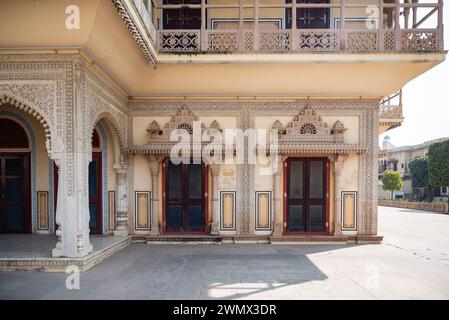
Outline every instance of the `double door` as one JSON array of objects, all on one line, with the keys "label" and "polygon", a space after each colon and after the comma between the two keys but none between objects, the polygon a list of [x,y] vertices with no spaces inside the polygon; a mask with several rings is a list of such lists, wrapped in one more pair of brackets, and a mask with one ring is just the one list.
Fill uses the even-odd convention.
[{"label": "double door", "polygon": [[205,193],[206,191],[206,167],[202,164],[174,164],[168,159],[165,163],[166,172],[165,191],[165,231],[168,233],[201,233],[206,232]]},{"label": "double door", "polygon": [[327,182],[327,160],[324,158],[290,158],[285,161],[286,166],[285,171],[286,178],[285,185],[285,233],[326,233],[326,218],[327,194],[326,190]]}]

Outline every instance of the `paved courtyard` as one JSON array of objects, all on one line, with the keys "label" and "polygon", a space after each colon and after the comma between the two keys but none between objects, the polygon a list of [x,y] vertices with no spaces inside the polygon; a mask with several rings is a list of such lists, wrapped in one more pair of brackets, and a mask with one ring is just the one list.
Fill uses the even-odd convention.
[{"label": "paved courtyard", "polygon": [[65,284],[67,275],[62,273],[20,272],[0,272],[0,299],[18,298],[23,299],[229,299],[449,299],[449,215],[395,208],[379,207],[379,233],[385,236],[383,244],[379,245],[158,245],[133,244],[86,272],[80,274],[80,290],[67,290]]}]

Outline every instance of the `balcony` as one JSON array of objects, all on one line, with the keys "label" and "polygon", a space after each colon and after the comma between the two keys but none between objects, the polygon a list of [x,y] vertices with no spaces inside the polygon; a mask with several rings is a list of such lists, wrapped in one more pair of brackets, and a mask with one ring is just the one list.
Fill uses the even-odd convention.
[{"label": "balcony", "polygon": [[391,0],[340,0],[336,1],[314,0],[219,0],[133,0],[134,5],[155,44],[157,53],[171,54],[232,53],[333,52],[394,52],[439,51],[443,50],[443,0],[433,3],[426,2]]},{"label": "balcony", "polygon": [[379,134],[391,129],[395,128],[401,125],[403,121],[402,108],[402,90],[396,93],[387,97],[380,102],[379,107]]}]

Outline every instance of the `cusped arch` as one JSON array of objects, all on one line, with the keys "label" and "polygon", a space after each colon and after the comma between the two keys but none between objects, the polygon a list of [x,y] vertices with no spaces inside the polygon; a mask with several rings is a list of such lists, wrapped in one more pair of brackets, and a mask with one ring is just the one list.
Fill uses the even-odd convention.
[{"label": "cusped arch", "polygon": [[120,121],[113,115],[107,111],[103,111],[98,114],[91,123],[90,130],[92,133],[94,129],[96,124],[101,120],[107,120],[113,128],[115,130],[112,130],[116,133],[119,143],[121,149],[125,146],[125,138],[123,133],[124,129],[120,123]]},{"label": "cusped arch", "polygon": [[50,156],[51,153],[51,141],[52,135],[53,129],[52,131],[51,121],[48,120],[45,115],[40,112],[34,108],[28,103],[17,97],[13,97],[7,94],[3,93],[0,96],[0,106],[5,105],[3,104],[8,104],[21,110],[29,114],[34,118],[39,121],[42,126],[44,130],[45,136],[45,144],[47,152]]},{"label": "cusped arch", "polygon": [[98,122],[103,121],[106,126],[112,134],[113,142],[114,146],[116,146],[114,149],[115,156],[115,160],[118,164],[121,150],[123,150],[125,146],[125,142],[123,134],[124,128],[121,127],[120,121],[109,112],[107,111],[103,111],[96,115],[94,119],[91,123],[89,129],[90,137],[90,141],[92,141],[94,129]]}]

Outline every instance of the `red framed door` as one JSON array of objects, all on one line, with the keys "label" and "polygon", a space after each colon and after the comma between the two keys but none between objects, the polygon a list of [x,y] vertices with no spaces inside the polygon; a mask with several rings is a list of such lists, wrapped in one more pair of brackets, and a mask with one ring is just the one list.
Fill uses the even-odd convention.
[{"label": "red framed door", "polygon": [[[92,152],[92,161],[89,165],[88,179],[89,187],[89,211],[90,215],[89,228],[91,234],[103,234],[102,225],[102,156],[102,152]],[[57,197],[58,191],[58,170],[56,165],[54,165],[54,202],[55,222],[56,220]],[[56,221],[55,223],[55,231],[57,228]]]},{"label": "red framed door", "polygon": [[311,234],[327,234],[328,218],[327,189],[328,181],[327,158],[288,158],[286,162],[284,175],[285,179],[284,187],[286,195],[284,209],[284,232],[291,234],[300,234],[304,233]]},{"label": "red framed door", "polygon": [[29,153],[25,154],[0,154],[0,233],[31,233],[31,208],[30,157]]},{"label": "red framed door", "polygon": [[89,226],[91,234],[102,234],[102,152],[92,152],[92,160],[89,166],[89,207],[90,217]]},{"label": "red framed door", "polygon": [[165,208],[164,213],[165,217],[165,233],[206,233],[207,218],[205,192],[206,188],[207,174],[206,168],[204,164],[183,164],[175,165],[167,158],[164,168],[166,172],[164,173],[165,183]]}]

